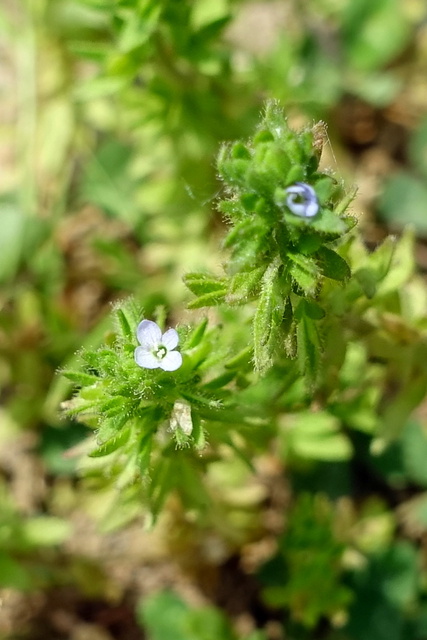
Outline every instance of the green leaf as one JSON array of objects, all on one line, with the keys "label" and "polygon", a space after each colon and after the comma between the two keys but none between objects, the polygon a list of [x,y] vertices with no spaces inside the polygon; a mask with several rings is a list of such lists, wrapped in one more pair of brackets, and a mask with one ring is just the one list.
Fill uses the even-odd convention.
[{"label": "green leaf", "polygon": [[346,233],[353,224],[351,220],[341,218],[333,211],[323,208],[320,212],[310,223],[312,229],[331,239],[335,239],[340,237]]},{"label": "green leaf", "polygon": [[187,349],[191,349],[197,347],[201,342],[205,333],[208,323],[207,319],[205,318],[197,326],[191,333],[186,340],[183,346]]},{"label": "green leaf", "polygon": [[203,428],[202,422],[198,414],[193,411],[192,414],[193,424],[193,428],[192,435],[194,446],[197,450],[201,451],[205,448],[206,444],[206,436],[205,432]]},{"label": "green leaf", "polygon": [[96,204],[111,215],[116,217],[131,225],[135,224],[139,215],[139,211],[135,204],[132,195],[135,191],[136,183],[129,169],[132,157],[132,148],[117,141],[111,139],[100,147],[95,156],[86,164],[82,182],[82,198]]},{"label": "green leaf", "polygon": [[131,327],[127,318],[122,308],[116,308],[115,313],[118,324],[125,339],[126,339],[130,342],[132,342],[134,338],[135,332]]},{"label": "green leaf", "polygon": [[305,316],[314,320],[322,320],[325,316],[325,311],[316,303],[303,299],[300,303],[296,309],[294,316],[298,321]]},{"label": "green leaf", "polygon": [[316,381],[319,371],[322,354],[322,349],[320,336],[316,325],[316,321],[311,319],[305,312],[297,323],[296,333],[297,339],[297,355],[301,373],[305,375],[307,383],[311,386]]},{"label": "green leaf", "polygon": [[404,462],[406,473],[411,480],[423,487],[427,487],[427,432],[420,424],[414,420],[410,420],[406,424],[402,434],[403,463]]},{"label": "green leaf", "polygon": [[296,441],[293,446],[293,453],[299,457],[314,460],[335,462],[351,460],[353,453],[352,445],[348,437],[343,434],[331,434],[323,437],[319,437],[311,439],[305,439],[301,438]]},{"label": "green leaf", "polygon": [[140,601],[136,609],[138,621],[142,627],[148,630],[151,640],[190,640],[187,635],[186,622],[188,609],[184,602],[177,596],[167,591],[149,596]]},{"label": "green leaf", "polygon": [[84,102],[107,97],[118,93],[126,87],[127,83],[127,78],[115,76],[113,77],[101,77],[80,83],[74,92],[75,99]]},{"label": "green leaf", "polygon": [[347,436],[339,431],[339,423],[336,418],[325,412],[314,412],[303,412],[289,418],[291,426],[290,431],[284,433],[284,442],[285,452],[288,448],[292,454],[302,458],[323,461],[345,461],[352,458],[352,445]]},{"label": "green leaf", "polygon": [[315,294],[319,276],[320,275],[316,265],[312,258],[300,254],[288,253],[287,255],[289,259],[289,272],[296,283],[306,294],[311,295]]},{"label": "green leaf", "polygon": [[146,4],[143,10],[140,9],[129,12],[128,17],[122,28],[117,44],[118,50],[123,53],[128,53],[147,42],[157,27],[158,20],[161,13],[162,7],[153,3]]},{"label": "green leaf", "polygon": [[231,278],[229,287],[229,291],[226,298],[226,302],[232,305],[235,304],[244,304],[257,293],[258,287],[265,270],[264,266],[251,270],[238,273]]},{"label": "green leaf", "polygon": [[284,305],[284,301],[277,288],[277,277],[280,264],[276,261],[267,268],[262,280],[262,289],[259,300],[253,323],[254,349],[254,358],[255,368],[262,373],[266,371],[272,363],[271,339],[280,324],[283,315]]},{"label": "green leaf", "polygon": [[399,0],[378,0],[374,3],[362,0],[356,3],[349,3],[343,15],[344,20],[343,41],[347,58],[350,66],[364,71],[373,70],[389,62],[402,51],[411,34],[409,19],[405,13]]},{"label": "green leaf", "polygon": [[72,531],[71,524],[60,518],[49,516],[34,517],[26,521],[23,525],[23,534],[27,543],[34,546],[50,546],[62,543],[71,535]]},{"label": "green leaf", "polygon": [[103,418],[96,433],[97,443],[101,445],[116,437],[123,427],[128,421],[129,417],[125,411],[117,416],[107,418]]},{"label": "green leaf", "polygon": [[200,0],[193,5],[191,13],[191,23],[194,29],[198,30],[218,21],[223,21],[228,19],[229,15],[229,0],[216,0],[214,3],[210,0]]},{"label": "green leaf", "polygon": [[377,289],[377,279],[376,275],[372,269],[366,268],[362,268],[355,271],[354,275],[361,287],[365,296],[369,299],[373,298],[376,293]]},{"label": "green leaf", "polygon": [[227,289],[220,289],[203,295],[192,301],[187,305],[189,309],[193,309],[200,308],[207,306],[215,306],[219,305],[223,303],[226,297]]},{"label": "green leaf", "polygon": [[416,407],[420,404],[425,397],[427,392],[427,371],[422,371],[418,376],[406,381],[406,383],[396,395],[393,399],[388,401],[387,405],[382,418],[382,427],[378,435],[384,440],[389,441],[397,438],[405,427],[407,421]]},{"label": "green leaf", "polygon": [[164,591],[144,598],[137,606],[137,618],[141,626],[148,631],[151,640],[236,640],[228,623],[220,612],[212,607],[205,607],[194,609],[190,608],[177,596],[173,592]]},{"label": "green leaf", "polygon": [[401,640],[407,637],[403,629],[403,612],[412,607],[417,596],[417,586],[419,571],[419,556],[414,546],[406,541],[402,541],[380,553],[374,554],[368,557],[368,563],[363,567],[357,568],[349,578],[350,585],[354,592],[354,599],[349,611],[349,621],[344,630],[345,634],[358,640]]},{"label": "green leaf", "polygon": [[95,458],[106,456],[110,454],[126,444],[129,439],[131,432],[130,426],[127,428],[122,430],[108,440],[102,443],[99,447],[88,454],[89,456]]},{"label": "green leaf", "polygon": [[83,386],[90,386],[96,384],[100,380],[99,376],[77,371],[69,371],[62,371],[63,376],[77,385]]},{"label": "green leaf", "polygon": [[224,290],[226,282],[223,278],[218,278],[209,274],[199,273],[188,273],[183,278],[185,285],[189,288],[191,292],[198,296],[202,296]]},{"label": "green leaf", "polygon": [[334,280],[343,281],[351,277],[351,272],[347,262],[339,255],[334,251],[324,246],[322,246],[317,252],[318,263],[323,273],[323,275]]},{"label": "green leaf", "polygon": [[414,272],[415,266],[415,254],[414,247],[415,239],[413,230],[406,228],[399,240],[395,243],[391,258],[390,265],[385,276],[378,286],[378,295],[385,295],[394,292],[407,282]]},{"label": "green leaf", "polygon": [[235,356],[226,362],[223,366],[227,369],[237,369],[246,368],[250,363],[252,355],[252,347],[248,346]]}]

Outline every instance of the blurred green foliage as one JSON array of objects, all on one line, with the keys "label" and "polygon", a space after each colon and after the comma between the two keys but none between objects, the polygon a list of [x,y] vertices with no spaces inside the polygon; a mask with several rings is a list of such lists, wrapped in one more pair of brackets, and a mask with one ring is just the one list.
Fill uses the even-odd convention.
[{"label": "blurred green foliage", "polygon": [[[133,611],[147,636],[256,640],[277,636],[277,624],[289,638],[341,640],[422,640],[427,636],[425,542],[427,524],[425,390],[425,342],[427,297],[424,279],[416,274],[415,255],[424,265],[422,237],[426,234],[426,30],[424,2],[327,0],[251,2],[247,0],[5,0],[0,8],[0,91],[2,99],[0,213],[0,479],[0,587],[7,590],[22,592],[29,619],[36,609],[32,594],[48,601],[53,590],[66,582],[89,601],[90,571],[76,578],[88,549],[79,524],[88,512],[109,532],[141,517],[141,500],[151,499],[154,516],[162,506],[174,521],[168,534],[168,562],[180,564],[208,549],[200,564],[207,575],[231,557],[246,558],[252,545],[273,539],[268,562],[256,562],[257,605],[247,610],[253,632],[237,633],[219,605],[194,610],[172,593],[152,595]],[[108,308],[131,294],[144,315],[178,325],[190,361],[177,383],[159,379],[164,392],[156,420],[168,418],[179,396],[192,406],[193,441],[180,429],[153,447],[162,453],[160,481],[135,483],[134,441],[107,433],[117,418],[112,405],[98,435],[101,453],[117,454],[117,464],[106,472],[104,456],[89,458],[82,478],[78,454],[93,451],[90,431],[60,414],[59,404],[69,399],[72,381],[57,376],[58,370],[77,371],[86,352],[96,359],[101,343],[111,350],[114,336]],[[369,211],[361,221],[370,249],[359,238],[320,249],[326,229],[311,232],[296,219],[292,245],[301,241],[288,281],[279,280],[273,254],[290,253],[276,224],[274,243],[248,222],[254,208],[266,216],[281,194],[264,192],[265,202],[252,202],[245,187],[263,190],[264,173],[277,178],[281,189],[298,180],[313,179],[324,207],[336,207],[346,190],[331,178],[319,179],[324,167],[287,179],[291,167],[281,165],[280,144],[263,139],[247,146],[266,97],[279,100],[290,121],[310,131],[314,120],[325,120],[336,157],[329,157],[328,139],[324,135],[323,161],[360,188],[352,212]],[[289,317],[287,355],[299,355],[289,369],[282,363],[253,384],[250,347],[256,335],[258,370],[267,370],[276,358],[284,327],[275,323],[274,309],[288,287],[294,304],[299,286],[307,295]],[[415,230],[378,246],[377,210],[382,224],[400,230],[410,222]],[[197,309],[222,300],[234,306],[211,311],[209,329],[200,310],[193,328],[183,304]],[[0,630],[7,637],[36,638],[37,620],[20,629],[20,615],[15,615],[13,626]],[[109,553],[99,552],[95,562],[101,574],[112,574]],[[123,356],[109,380],[109,392],[118,392],[113,379],[129,365]],[[113,599],[103,577],[97,592],[110,603]],[[138,587],[114,576],[116,592]],[[269,460],[279,472],[267,481],[262,470]],[[73,637],[52,626],[44,637]],[[119,344],[123,351],[134,349],[133,334]],[[316,297],[318,278],[334,278]],[[225,268],[219,246],[227,231]],[[183,274],[194,297],[187,296],[181,282]],[[128,548],[132,563],[138,566],[138,553]],[[224,230],[223,214],[236,225]],[[280,487],[288,498],[274,503]],[[262,296],[254,322],[253,303]],[[279,416],[273,441],[272,416]],[[217,171],[214,159],[224,142]],[[243,421],[235,402],[246,407]]]},{"label": "blurred green foliage", "polygon": [[160,592],[139,603],[137,614],[143,628],[147,629],[152,640],[238,640],[264,640],[265,636],[260,632],[256,632],[239,636],[234,633],[226,619],[217,609],[210,607],[191,608],[171,592]]}]

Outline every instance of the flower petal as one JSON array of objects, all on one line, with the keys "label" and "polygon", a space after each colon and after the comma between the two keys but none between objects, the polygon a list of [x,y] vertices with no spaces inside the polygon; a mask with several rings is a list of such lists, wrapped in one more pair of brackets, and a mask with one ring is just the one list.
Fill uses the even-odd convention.
[{"label": "flower petal", "polygon": [[174,329],[170,329],[164,333],[161,339],[161,344],[163,345],[169,350],[176,349],[174,348],[178,345],[179,339],[178,332]]},{"label": "flower petal", "polygon": [[134,354],[135,361],[140,367],[150,369],[154,369],[159,367],[160,363],[158,359],[151,352],[146,350],[145,347],[140,346],[135,349]]},{"label": "flower petal", "polygon": [[139,342],[146,350],[150,350],[157,347],[159,345],[161,338],[161,330],[158,325],[154,322],[149,320],[144,320],[137,326],[137,338]]},{"label": "flower petal", "polygon": [[319,205],[316,192],[311,186],[305,183],[297,182],[296,184],[286,189],[288,195],[286,203],[291,212],[295,215],[306,218],[314,217],[319,212]]},{"label": "flower petal", "polygon": [[182,356],[180,352],[174,351],[169,351],[161,361],[159,361],[158,366],[165,371],[174,371],[178,369],[182,364]]}]

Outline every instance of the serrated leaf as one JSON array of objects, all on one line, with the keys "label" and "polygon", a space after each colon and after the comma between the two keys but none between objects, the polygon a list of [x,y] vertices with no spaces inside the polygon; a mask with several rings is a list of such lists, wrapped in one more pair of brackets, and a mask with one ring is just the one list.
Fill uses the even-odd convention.
[{"label": "serrated leaf", "polygon": [[322,209],[319,215],[314,218],[310,225],[312,229],[326,236],[333,238],[338,238],[345,234],[349,229],[349,225],[345,219],[340,218],[337,214],[328,209]]}]

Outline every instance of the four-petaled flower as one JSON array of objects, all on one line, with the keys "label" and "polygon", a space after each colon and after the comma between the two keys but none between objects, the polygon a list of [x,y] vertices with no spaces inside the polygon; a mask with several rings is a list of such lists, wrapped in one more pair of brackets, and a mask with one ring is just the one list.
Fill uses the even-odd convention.
[{"label": "four-petaled flower", "polygon": [[292,186],[287,188],[286,192],[288,195],[286,203],[291,212],[299,217],[308,218],[314,217],[319,212],[319,202],[315,191],[309,184],[298,182]]},{"label": "four-petaled flower", "polygon": [[179,341],[178,332],[174,329],[169,329],[162,335],[161,329],[155,322],[148,320],[144,320],[138,325],[136,335],[141,346],[136,347],[134,354],[135,360],[140,367],[150,369],[160,368],[166,371],[176,371],[182,364],[182,355],[177,351],[175,351]]}]

